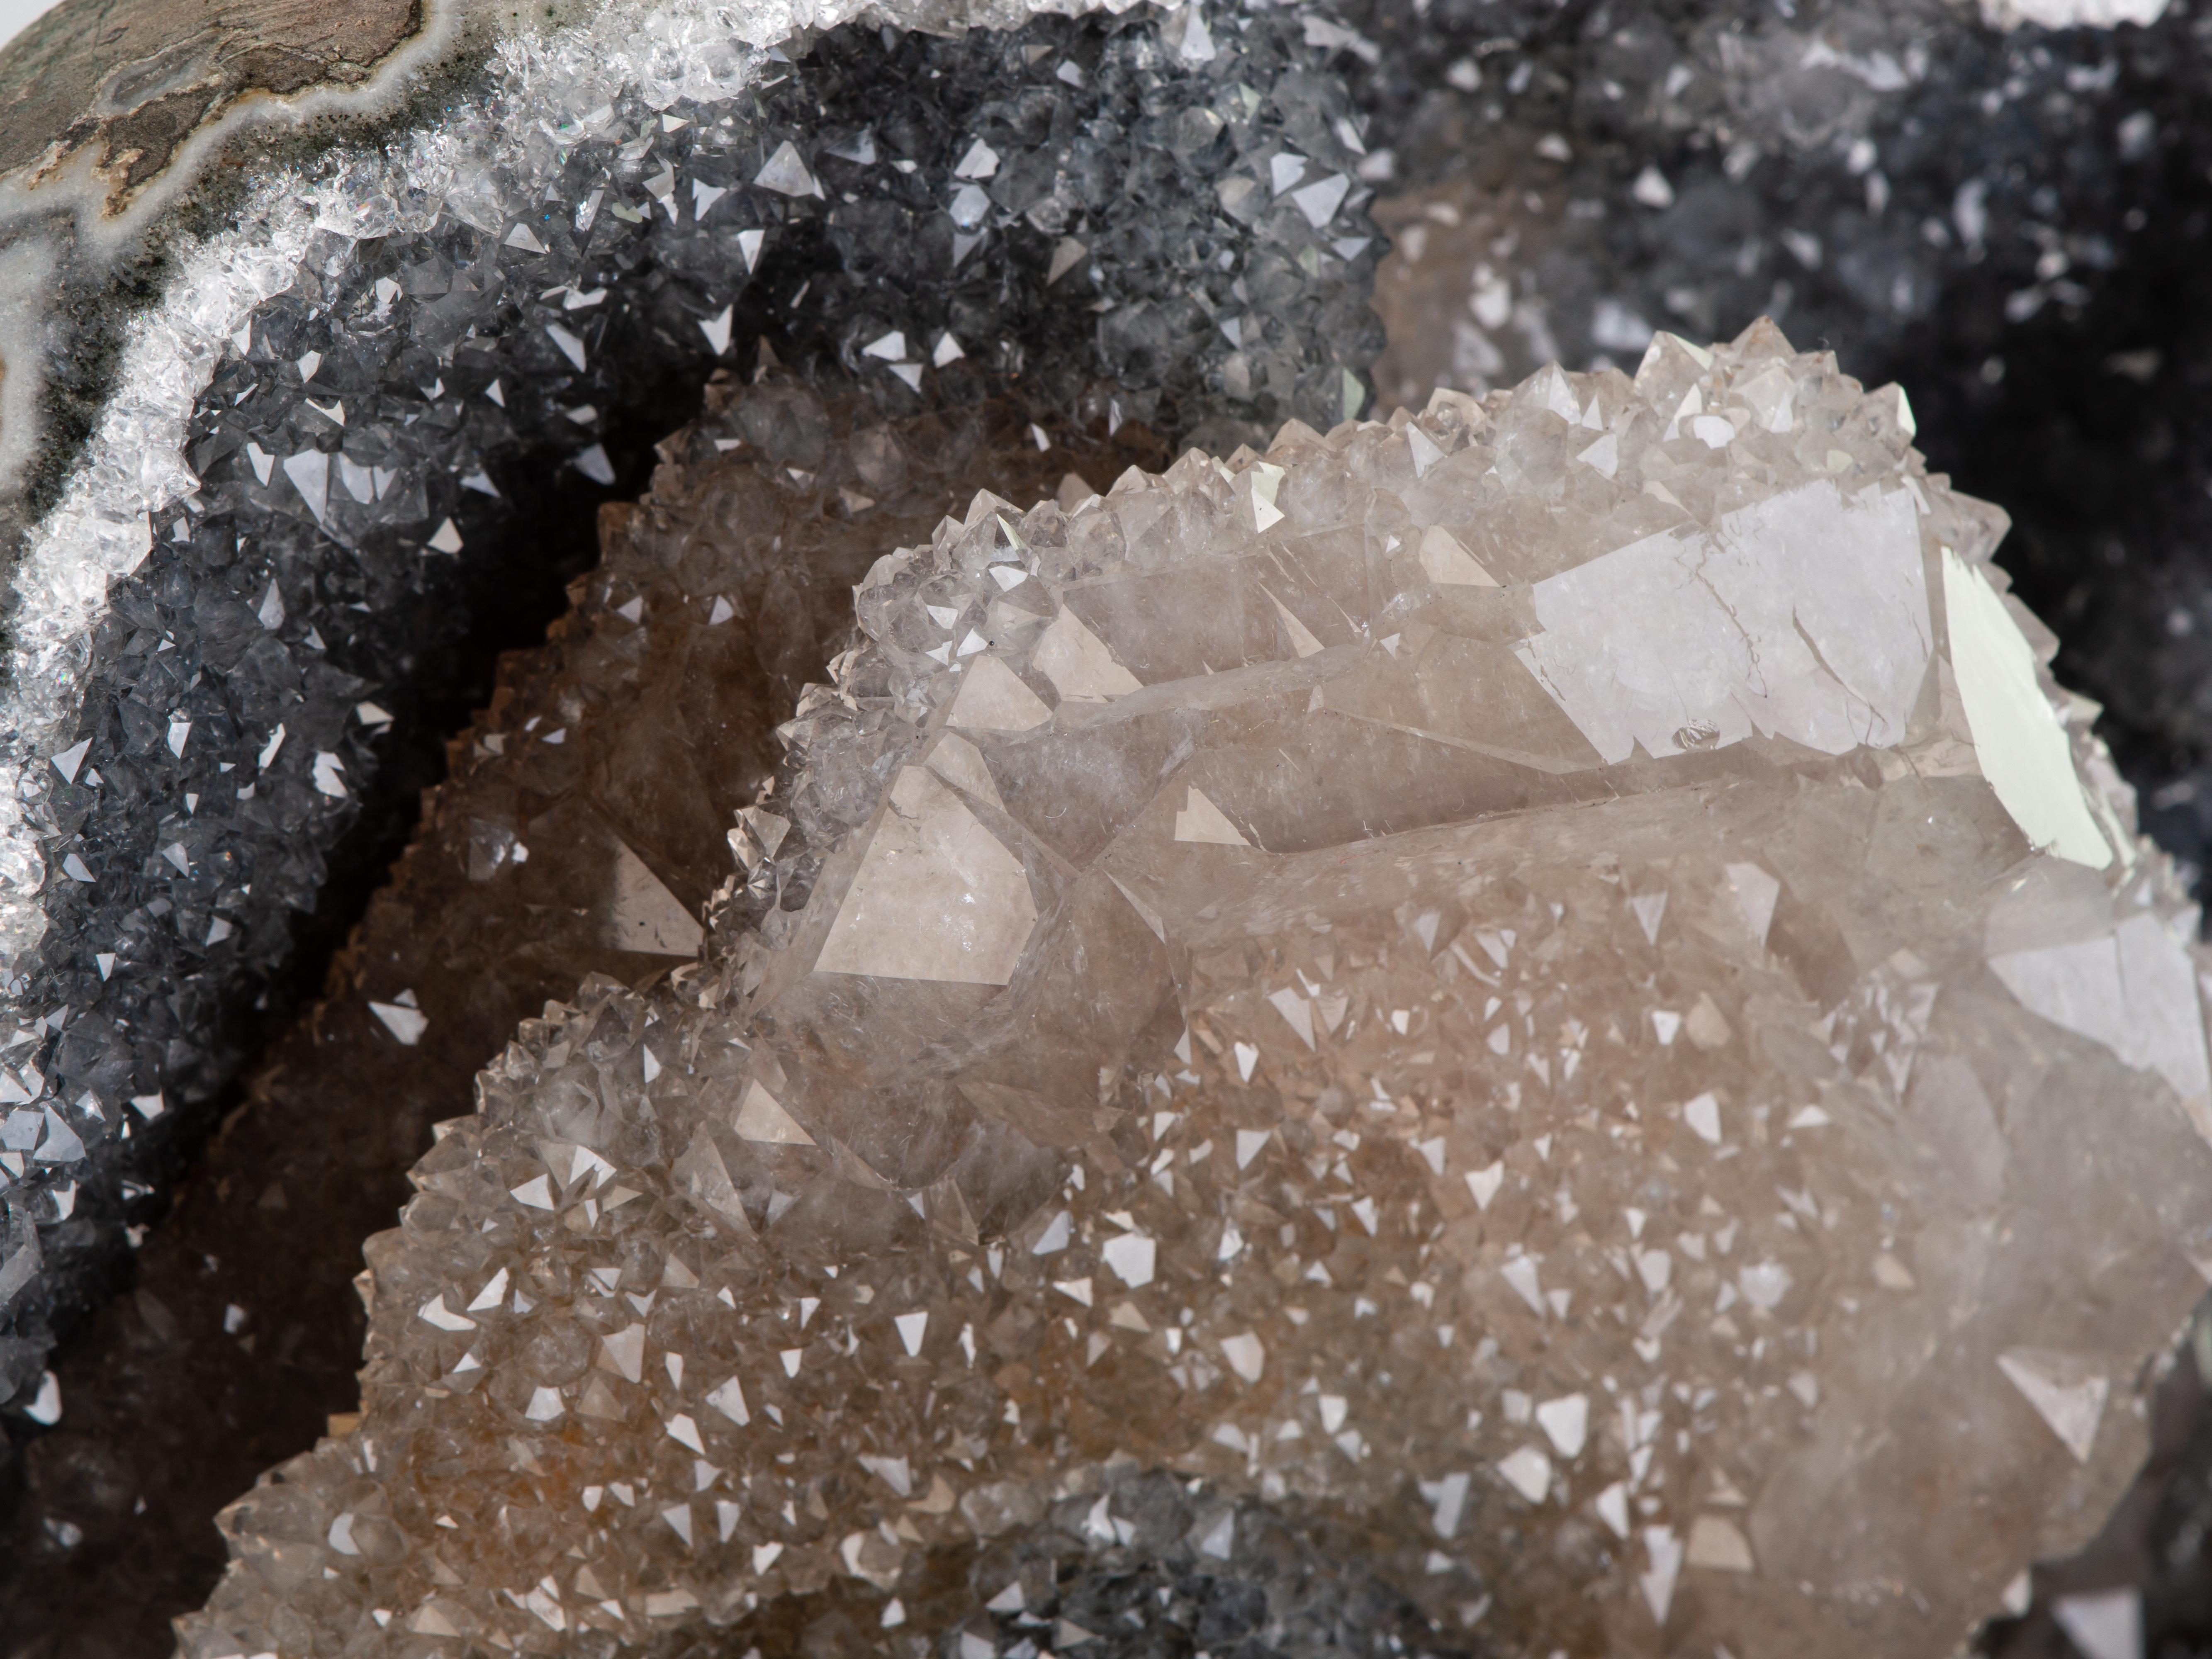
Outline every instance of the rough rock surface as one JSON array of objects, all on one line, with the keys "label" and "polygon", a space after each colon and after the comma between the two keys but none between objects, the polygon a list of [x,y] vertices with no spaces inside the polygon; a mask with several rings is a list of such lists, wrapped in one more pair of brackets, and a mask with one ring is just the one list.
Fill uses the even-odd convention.
[{"label": "rough rock surface", "polygon": [[32,189],[83,158],[99,181],[101,210],[118,212],[166,170],[182,146],[245,102],[359,85],[424,26],[424,0],[350,0],[335,6],[301,0],[229,0],[219,9],[167,0],[78,1],[57,6],[31,23],[0,52],[0,176]]},{"label": "rough rock surface", "polygon": [[[2002,517],[1923,472],[1895,388],[1871,395],[1763,325],[1716,354],[1661,337],[1635,378],[1544,371],[1510,393],[1277,442],[1023,513],[993,495],[874,566],[857,594],[864,642],[803,697],[775,784],[740,813],[709,972],[637,991],[603,979],[528,1024],[422,1164],[401,1229],[370,1243],[362,1422],[283,1468],[224,1517],[236,1561],[185,1644],[193,1659],[283,1646],[395,1653],[443,1643],[659,1651],[845,1579],[873,1586],[878,1647],[1018,1646],[987,1610],[1075,1622],[1050,1583],[944,1580],[1078,1497],[1095,1547],[1127,1549],[1163,1514],[1194,1553],[1237,1568],[1256,1503],[1346,1525],[1440,1644],[1492,1630],[1533,1650],[1949,1653],[2032,1559],[2085,1539],[2146,1449],[2140,1378],[2203,1291],[2212,1095],[2186,908],[2105,756],[2040,668],[2051,641],[1989,574]],[[1171,1472],[1183,1496],[1148,1511],[1132,1476]]]}]

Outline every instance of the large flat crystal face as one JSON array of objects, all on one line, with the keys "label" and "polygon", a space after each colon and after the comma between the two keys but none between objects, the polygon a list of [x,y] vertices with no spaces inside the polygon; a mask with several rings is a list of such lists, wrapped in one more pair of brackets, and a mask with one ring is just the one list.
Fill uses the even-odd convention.
[{"label": "large flat crystal face", "polygon": [[704,969],[639,991],[601,980],[526,1028],[419,1169],[402,1228],[371,1242],[364,1419],[228,1512],[233,1570],[184,1638],[192,1659],[305,1645],[364,1653],[674,1650],[702,1626],[762,1630],[794,1595],[835,1601],[854,1651],[1079,1650],[1095,1573],[1138,1569],[1273,1583],[1274,1516],[1344,1532],[1413,1607],[1413,1644],[1627,1654],[1949,1654],[2027,1561],[2084,1538],[2141,1457],[2140,1377],[2203,1291],[2212,1245],[2206,1048],[2189,908],[2134,833],[2125,792],[2039,664],[2040,633],[1986,563],[2002,520],[1923,471],[1902,407],[1760,328],[1711,354],[1662,336],[1635,376],[1543,373],[1513,392],[1209,458],[1024,512],[992,495],[877,564],[856,592],[862,640],[801,702],[776,785],[743,812]]},{"label": "large flat crystal face", "polygon": [[1925,675],[1932,643],[1917,520],[1906,492],[1873,490],[1847,502],[1830,480],[1823,479],[1723,515],[1716,534],[1694,525],[1662,532],[1535,583],[1531,592],[1540,632],[1516,645],[1516,654],[1608,763],[1726,745],[1754,734],[1781,737],[1827,754],[1898,744]]}]

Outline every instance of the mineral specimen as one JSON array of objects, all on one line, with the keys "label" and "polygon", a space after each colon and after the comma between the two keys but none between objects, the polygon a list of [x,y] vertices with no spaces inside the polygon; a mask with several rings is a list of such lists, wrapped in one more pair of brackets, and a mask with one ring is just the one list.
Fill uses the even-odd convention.
[{"label": "mineral specimen", "polygon": [[[491,708],[455,743],[451,778],[428,797],[416,842],[369,907],[322,1002],[270,1049],[246,1079],[247,1108],[194,1165],[191,1185],[134,1255],[132,1289],[53,1356],[64,1420],[27,1449],[25,1489],[0,1544],[25,1570],[0,1576],[0,1627],[25,1640],[44,1628],[118,1653],[159,1650],[171,1614],[199,1604],[223,1562],[214,1514],[263,1468],[313,1442],[326,1413],[351,1410],[362,1332],[350,1285],[364,1237],[388,1223],[433,1126],[521,1020],[595,971],[636,982],[697,954],[700,911],[729,867],[730,808],[748,803],[778,752],[769,732],[848,641],[853,586],[886,543],[917,540],[987,482],[1030,495],[1054,491],[1072,471],[1100,480],[1167,456],[1139,424],[1087,439],[979,372],[942,377],[945,406],[915,415],[881,408],[874,376],[855,385],[830,362],[716,379],[702,420],[665,441],[649,494],[604,514],[604,558],[552,641],[507,659]],[[132,1576],[132,1597],[106,1595],[121,1560]]]},{"label": "mineral specimen", "polygon": [[3,726],[12,783],[0,798],[1,1017],[0,1400],[37,1393],[54,1312],[87,1301],[123,1253],[125,1206],[161,1169],[143,1146],[196,1120],[236,1074],[257,1005],[279,995],[298,913],[313,910],[331,859],[378,790],[391,733],[447,679],[455,638],[531,575],[542,549],[514,527],[551,473],[578,492],[614,484],[626,421],[665,431],[713,364],[742,351],[752,323],[834,353],[900,415],[970,377],[1026,374],[1037,413],[1068,428],[1154,421],[1233,435],[1297,411],[1326,422],[1360,410],[1379,325],[1363,301],[1374,252],[1349,166],[1362,141],[1341,85],[1313,75],[1292,14],[1211,38],[1197,17],[1037,21],[1022,33],[946,41],[890,31],[833,36],[799,65],[775,64],[749,41],[766,23],[683,7],[605,15],[507,52],[486,92],[379,152],[337,147],[311,180],[283,175],[256,188],[230,227],[190,250],[179,278],[128,343],[118,391],[80,468],[15,574],[18,599],[38,623],[14,638]]},{"label": "mineral specimen", "polygon": [[2212,449],[2197,441],[2185,364],[2199,356],[2200,276],[2212,228],[2212,129],[2200,119],[2202,58],[2183,41],[2197,21],[2175,7],[2139,28],[2116,9],[2091,6],[1983,8],[2011,33],[1977,27],[1972,9],[1881,0],[1819,0],[1778,8],[1609,4],[1598,27],[1580,9],[1352,2],[1337,14],[1361,40],[1331,61],[1378,120],[1362,166],[1396,246],[1376,280],[1393,344],[1375,367],[1379,408],[1422,404],[1434,383],[1477,392],[1516,383],[1553,356],[1576,367],[1635,362],[1655,323],[1703,337],[1769,313],[1796,338],[1833,342],[1853,374],[1909,384],[1930,458],[2016,520],[2008,568],[2033,606],[2064,620],[2063,672],[2106,706],[2099,727],[2141,794],[2148,833],[2191,867],[2212,864],[2212,736],[2203,642],[2212,613],[2199,552],[2212,531]]},{"label": "mineral specimen", "polygon": [[707,963],[637,991],[601,978],[527,1024],[418,1169],[401,1229],[370,1243],[362,1423],[282,1468],[224,1518],[236,1558],[185,1653],[674,1650],[699,1624],[759,1628],[825,1595],[854,1648],[997,1653],[1081,1645],[1097,1576],[1165,1559],[1161,1608],[1202,1577],[1286,1651],[1310,1650],[1278,1530],[1348,1528],[1377,1577],[1419,1610],[1399,1642],[1613,1652],[1948,1654],[2029,1559],[2084,1537],[2142,1454],[2137,1379],[2204,1287],[2212,1095],[2187,908],[2081,716],[2042,672],[2051,642],[1987,563],[2003,520],[1923,471],[1896,389],[1870,394],[1764,325],[1713,353],[1661,336],[1635,377],[1543,371],[1513,392],[1209,458],[1023,511],[992,495],[875,565],[857,591],[862,641],[801,699],[775,782],[738,813]]}]

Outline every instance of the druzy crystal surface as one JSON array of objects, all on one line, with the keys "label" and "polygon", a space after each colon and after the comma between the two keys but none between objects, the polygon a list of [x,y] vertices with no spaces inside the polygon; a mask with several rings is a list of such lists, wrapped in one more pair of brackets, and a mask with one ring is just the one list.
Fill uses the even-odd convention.
[{"label": "druzy crystal surface", "polygon": [[2201,1292],[2212,1243],[2206,1049],[2188,910],[2071,700],[2042,671],[2050,641],[1987,562],[2003,520],[1923,471],[1897,391],[1870,393],[1763,326],[1713,353],[1661,336],[1635,376],[1542,372],[1512,392],[1208,457],[1028,507],[984,494],[923,544],[886,550],[857,588],[859,639],[800,700],[774,781],[736,813],[702,963],[632,988],[601,977],[526,1025],[421,1165],[401,1228],[370,1243],[362,1422],[281,1469],[225,1516],[236,1560],[183,1640],[191,1659],[264,1652],[674,1651],[698,1632],[831,1607],[842,1651],[1065,1652],[1130,1637],[1100,1586],[1147,1583],[1223,1650],[1319,1651],[1361,1594],[1279,1540],[1278,1519],[1351,1540],[1388,1590],[1359,1627],[1413,1647],[1637,1653],[1948,1653],[2029,1560],[2086,1536],[2142,1454],[2141,1376]]},{"label": "druzy crystal surface", "polygon": [[763,50],[791,27],[778,13],[612,7],[583,26],[507,44],[479,93],[382,146],[337,146],[312,169],[257,185],[227,229],[180,252],[179,276],[125,343],[118,391],[58,506],[33,536],[14,582],[29,625],[11,639],[0,844],[0,1401],[39,1389],[53,1311],[83,1303],[125,1251],[124,1209],[161,1169],[128,1141],[165,1139],[228,1085],[336,856],[379,795],[390,737],[468,627],[532,577],[539,549],[514,525],[544,477],[611,486],[624,411],[676,405],[761,324],[834,356],[903,415],[974,374],[1029,375],[1040,414],[1106,428],[1159,418],[1231,437],[1296,412],[1327,422],[1361,410],[1379,325],[1363,301],[1375,252],[1353,167],[1361,130],[1343,86],[1321,76],[1293,12],[1212,37],[1198,16],[1035,20],[1025,31],[949,40],[870,31],[823,43],[799,65]]}]

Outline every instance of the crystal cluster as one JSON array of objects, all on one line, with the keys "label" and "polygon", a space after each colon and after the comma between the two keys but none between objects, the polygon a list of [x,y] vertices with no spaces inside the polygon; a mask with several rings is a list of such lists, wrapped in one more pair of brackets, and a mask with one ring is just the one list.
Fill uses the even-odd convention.
[{"label": "crystal cluster", "polygon": [[[1065,434],[1040,450],[1036,411],[1004,395],[902,418],[831,371],[815,380],[766,367],[750,386],[718,376],[703,419],[667,441],[647,495],[603,514],[604,560],[575,590],[576,608],[544,647],[508,658],[492,706],[455,746],[453,776],[428,798],[423,830],[365,918],[345,977],[316,1016],[277,1045],[253,1081],[260,1116],[282,1121],[277,1141],[307,1139],[314,1121],[384,1119],[398,1100],[410,1129],[381,1151],[341,1147],[325,1162],[294,1146],[270,1171],[289,1186],[281,1205],[330,1214],[350,1204],[345,1188],[410,1161],[438,1101],[452,1099],[524,1016],[593,971],[635,981],[698,956],[702,913],[730,867],[729,825],[777,766],[772,727],[849,640],[852,590],[886,541],[918,538],[988,477],[1027,495],[1048,494],[1080,470],[1106,475],[1160,454],[1133,423],[1105,444]],[[147,1247],[153,1261],[182,1247],[166,1237]]]},{"label": "crystal cluster", "polygon": [[263,194],[244,227],[202,247],[136,341],[94,455],[18,579],[22,605],[40,620],[16,650],[6,940],[14,949],[0,1086],[0,1182],[12,1224],[0,1265],[0,1399],[38,1381],[51,1302],[80,1300],[121,1241],[120,1210],[149,1177],[122,1144],[174,1109],[209,1100],[237,1068],[240,1018],[272,982],[377,772],[387,731],[439,689],[437,665],[480,611],[530,574],[537,547],[512,533],[511,499],[539,469],[611,486],[623,411],[659,408],[763,325],[835,355],[904,414],[981,377],[1030,372],[1040,412],[1115,428],[1132,418],[1238,432],[1296,410],[1328,422],[1359,411],[1380,326],[1363,302],[1373,255],[1352,164],[1361,130],[1340,84],[1314,76],[1295,15],[1246,19],[1214,34],[1195,9],[1172,20],[1040,21],[1006,36],[836,36],[799,64],[770,62],[720,13],[611,14],[582,33],[511,50],[490,94],[382,155],[333,154],[314,183],[288,179]]},{"label": "crystal cluster", "polygon": [[419,1194],[370,1248],[362,1424],[284,1467],[224,1517],[236,1559],[185,1651],[675,1650],[700,1624],[757,1628],[826,1597],[856,1647],[1010,1654],[1106,1640],[1089,1586],[1158,1559],[1164,1607],[1198,1576],[1305,1651],[1275,1523],[1346,1534],[1397,1595],[1400,1643],[1637,1652],[1948,1654],[2028,1559],[2081,1539],[2142,1454],[2137,1377],[2203,1289],[2212,1097],[2187,910],[2081,717],[2041,671],[2051,641],[1987,564],[2003,520],[1923,471],[1898,392],[1868,392],[1764,325],[1713,353],[1661,336],[1631,379],[1547,369],[1512,392],[1208,457],[1022,510],[994,495],[876,563],[857,591],[862,641],[801,699],[775,781],[738,813],[708,963],[640,991],[600,978],[525,1026],[413,1176]]},{"label": "crystal cluster", "polygon": [[[2118,205],[2160,199],[2152,180],[2160,153],[2183,138],[2171,46],[2091,15],[2070,34],[2032,27],[2009,38],[1916,3],[1815,4],[1747,15],[1730,7],[1615,8],[1602,31],[1562,15],[1368,3],[1346,10],[1359,34],[1335,63],[1367,106],[1400,111],[1368,160],[1366,177],[1395,185],[1392,230],[1420,229],[1399,243],[1406,324],[1376,372],[1386,402],[1438,365],[1462,390],[1512,384],[1545,361],[1634,360],[1656,323],[1701,330],[1765,311],[1805,335],[1832,334],[1856,361],[1898,361],[1929,323],[1966,331],[1942,345],[1970,370],[2009,332],[2047,310],[2078,321],[2128,258],[2148,215]],[[1462,258],[1451,246],[1480,234],[1483,246]],[[2062,7],[2039,24],[2066,27]]]},{"label": "crystal cluster", "polygon": [[[933,388],[988,396],[909,415],[888,409],[885,383],[816,365],[715,377],[702,421],[665,441],[647,496],[602,512],[603,559],[551,639],[507,659],[489,707],[453,744],[448,781],[428,794],[413,846],[368,907],[318,1006],[274,1043],[243,1079],[248,1106],[192,1164],[192,1180],[133,1255],[131,1289],[94,1315],[52,1358],[63,1421],[27,1449],[26,1481],[0,1548],[21,1570],[0,1577],[0,1627],[27,1638],[45,1628],[116,1651],[166,1650],[168,1616],[199,1603],[223,1560],[214,1515],[263,1468],[313,1442],[327,1413],[353,1409],[362,1340],[360,1306],[350,1288],[364,1238],[390,1222],[432,1129],[521,1020],[595,970],[636,983],[697,954],[700,911],[730,868],[726,830],[775,763],[771,729],[849,640],[852,588],[885,544],[915,541],[988,483],[1030,496],[1054,492],[1072,471],[1101,481],[1168,456],[1138,422],[1087,436],[981,375]],[[97,1606],[78,1589],[121,1558],[134,1593]]]}]

